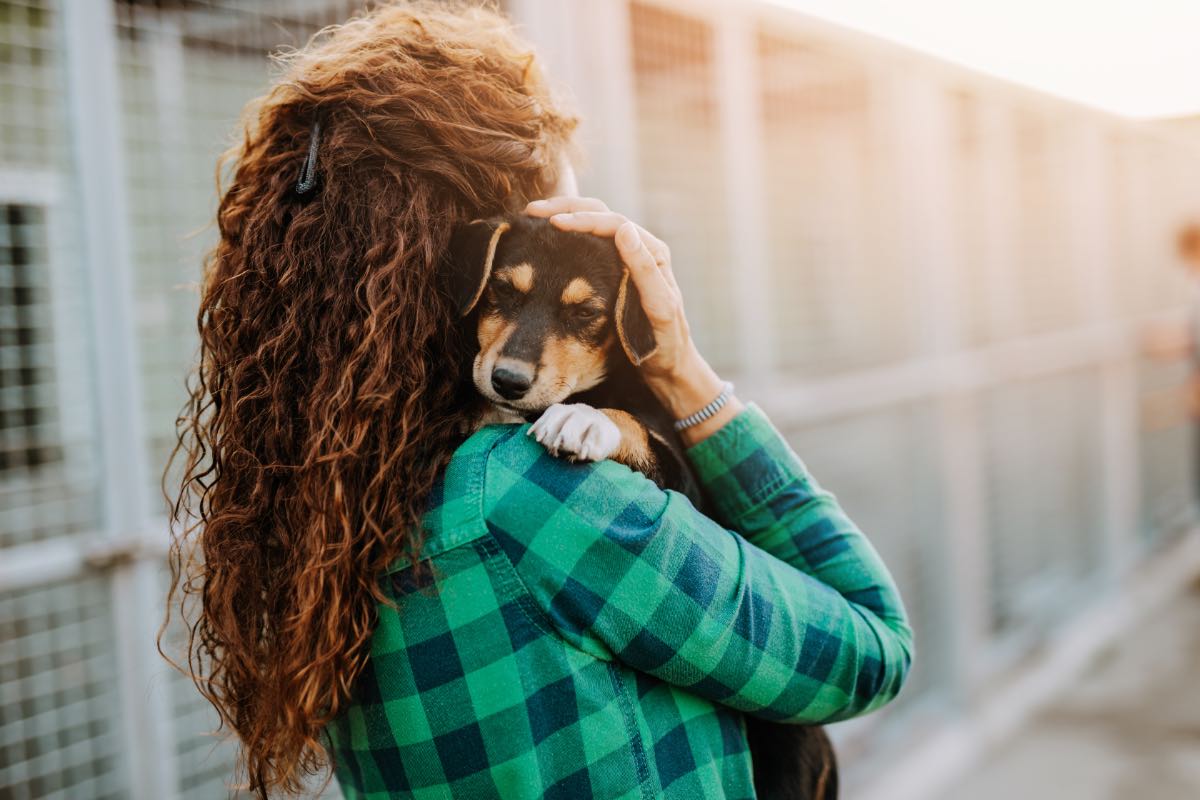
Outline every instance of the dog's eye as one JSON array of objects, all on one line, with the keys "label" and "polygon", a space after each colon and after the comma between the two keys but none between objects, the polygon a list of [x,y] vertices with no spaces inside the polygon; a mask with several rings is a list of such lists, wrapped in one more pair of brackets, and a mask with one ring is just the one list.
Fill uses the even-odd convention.
[{"label": "dog's eye", "polygon": [[577,305],[570,308],[570,313],[573,319],[583,322],[591,321],[598,317],[600,312],[592,306]]},{"label": "dog's eye", "polygon": [[511,284],[505,281],[497,281],[492,284],[491,288],[494,298],[498,301],[506,303],[516,303],[524,294]]}]

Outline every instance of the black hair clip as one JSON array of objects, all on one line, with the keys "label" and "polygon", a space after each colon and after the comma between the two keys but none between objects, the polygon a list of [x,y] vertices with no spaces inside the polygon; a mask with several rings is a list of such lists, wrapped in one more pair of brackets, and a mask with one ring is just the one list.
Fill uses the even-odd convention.
[{"label": "black hair clip", "polygon": [[317,170],[316,170],[321,128],[320,120],[315,120],[312,126],[308,151],[298,180],[295,186],[295,194],[301,198],[307,198],[313,193],[317,186],[318,180]]}]

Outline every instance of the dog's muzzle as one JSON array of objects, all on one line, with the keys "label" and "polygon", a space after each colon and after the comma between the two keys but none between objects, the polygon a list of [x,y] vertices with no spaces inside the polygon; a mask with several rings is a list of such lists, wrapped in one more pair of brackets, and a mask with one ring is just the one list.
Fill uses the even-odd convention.
[{"label": "dog's muzzle", "polygon": [[517,400],[527,393],[533,382],[533,374],[502,367],[498,367],[492,371],[491,380],[492,387],[499,396],[507,400]]}]

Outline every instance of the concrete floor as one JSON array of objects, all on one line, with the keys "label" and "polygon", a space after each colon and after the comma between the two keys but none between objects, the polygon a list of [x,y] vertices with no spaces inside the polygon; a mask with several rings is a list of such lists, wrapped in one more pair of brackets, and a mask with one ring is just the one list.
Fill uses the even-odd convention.
[{"label": "concrete floor", "polygon": [[1200,580],[1173,605],[1155,615],[1118,645],[1098,657],[1080,682],[1039,715],[1015,739],[999,749],[940,800],[1200,800]]}]

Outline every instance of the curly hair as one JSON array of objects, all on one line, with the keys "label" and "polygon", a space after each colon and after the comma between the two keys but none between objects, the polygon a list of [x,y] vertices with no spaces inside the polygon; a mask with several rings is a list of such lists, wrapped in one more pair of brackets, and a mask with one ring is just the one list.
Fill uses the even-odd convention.
[{"label": "curly hair", "polygon": [[[379,576],[400,555],[417,559],[428,494],[465,432],[470,412],[457,355],[466,341],[438,271],[453,227],[464,220],[515,209],[552,190],[577,121],[549,91],[534,55],[496,11],[471,6],[408,2],[384,7],[319,33],[304,49],[281,57],[282,77],[244,111],[240,141],[218,162],[218,242],[204,265],[198,316],[199,355],[163,484],[171,512],[171,588],[160,648],[175,608],[187,628],[186,671],[240,741],[240,768],[254,793],[296,792],[327,767],[321,729],[344,708],[366,659],[381,592]],[[322,126],[317,162],[321,184],[312,200],[298,198],[294,189],[317,118]]]}]

